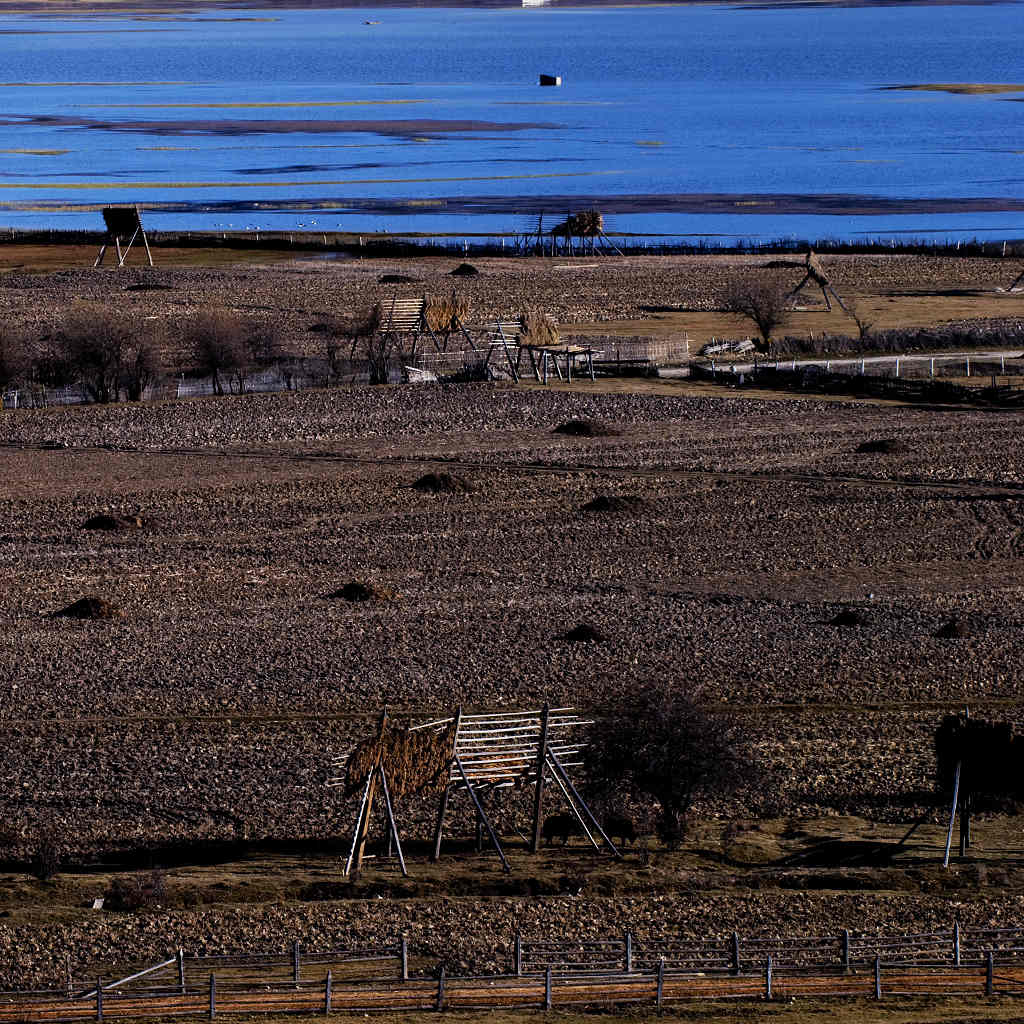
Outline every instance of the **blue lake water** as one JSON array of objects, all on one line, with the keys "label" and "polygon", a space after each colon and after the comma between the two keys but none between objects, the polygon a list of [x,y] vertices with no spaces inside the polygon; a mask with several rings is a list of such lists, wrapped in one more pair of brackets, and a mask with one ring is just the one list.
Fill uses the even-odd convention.
[{"label": "blue lake water", "polygon": [[[217,9],[185,17],[1,17],[0,35],[0,225],[98,228],[97,204],[141,203],[150,228],[479,232],[525,231],[589,205],[603,209],[612,231],[729,237],[1024,237],[1024,91],[990,96],[884,90],[884,86],[914,83],[983,82],[1024,83],[1024,5],[750,9],[719,6],[557,8],[557,4],[531,8]],[[538,73],[562,75],[561,88],[539,88]]]}]

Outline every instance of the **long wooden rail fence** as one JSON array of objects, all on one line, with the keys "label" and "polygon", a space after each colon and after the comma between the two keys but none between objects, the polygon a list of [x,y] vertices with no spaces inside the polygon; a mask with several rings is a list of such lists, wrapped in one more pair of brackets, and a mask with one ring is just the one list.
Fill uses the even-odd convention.
[{"label": "long wooden rail fence", "polygon": [[1024,995],[1024,929],[961,929],[956,925],[950,932],[876,938],[849,934],[793,939],[743,938],[736,934],[717,940],[638,939],[628,933],[617,939],[575,942],[514,939],[509,974],[453,976],[441,965],[418,957],[412,962],[405,938],[390,946],[311,953],[294,943],[289,951],[193,957],[182,952],[150,966],[120,970],[114,979],[98,974],[90,985],[69,980],[64,990],[0,992],[0,1022],[52,1022],[187,1016],[215,1019],[218,1014],[367,1012],[378,1010],[421,1011],[498,1008],[550,1009],[556,1007],[637,1003],[653,1005],[696,1000],[780,999],[799,996],[880,998],[905,995],[961,996]]}]

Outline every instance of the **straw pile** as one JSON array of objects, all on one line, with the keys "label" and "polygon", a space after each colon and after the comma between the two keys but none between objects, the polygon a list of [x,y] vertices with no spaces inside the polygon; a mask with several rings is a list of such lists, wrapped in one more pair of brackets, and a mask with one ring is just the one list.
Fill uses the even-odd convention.
[{"label": "straw pile", "polygon": [[396,725],[385,719],[376,735],[359,744],[350,754],[346,766],[345,796],[351,796],[360,792],[371,772],[379,765],[384,768],[391,797],[396,799],[406,794],[441,790],[447,783],[449,768],[454,751],[456,725],[454,720],[441,732],[425,729],[415,731]]},{"label": "straw pile", "polygon": [[447,334],[456,329],[464,322],[469,310],[469,301],[453,294],[449,297],[432,295],[425,298],[423,314],[425,322],[431,331]]},{"label": "straw pile", "polygon": [[551,235],[565,237],[596,237],[604,233],[603,215],[597,209],[593,209],[569,215],[566,220],[556,225],[552,230]]},{"label": "straw pile", "polygon": [[559,338],[559,331],[557,325],[545,314],[538,311],[530,310],[522,312],[519,319],[520,329],[520,340],[522,345],[547,347],[558,344]]}]

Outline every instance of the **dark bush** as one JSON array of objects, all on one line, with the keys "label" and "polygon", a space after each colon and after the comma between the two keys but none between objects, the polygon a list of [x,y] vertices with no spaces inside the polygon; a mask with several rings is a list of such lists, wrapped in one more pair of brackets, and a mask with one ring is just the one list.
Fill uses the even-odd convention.
[{"label": "dark bush", "polygon": [[41,836],[30,859],[30,874],[41,881],[48,881],[58,873],[60,865],[60,851],[52,836]]},{"label": "dark bush", "polygon": [[166,902],[166,875],[162,869],[157,868],[148,873],[114,878],[104,896],[104,907],[111,910],[132,911],[154,907],[161,905]]}]

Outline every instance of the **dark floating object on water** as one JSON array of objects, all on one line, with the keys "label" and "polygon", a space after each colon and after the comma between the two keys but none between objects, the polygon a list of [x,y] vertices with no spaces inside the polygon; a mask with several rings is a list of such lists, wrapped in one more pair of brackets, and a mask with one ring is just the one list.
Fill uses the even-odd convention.
[{"label": "dark floating object on water", "polygon": [[450,276],[476,276],[480,274],[480,271],[472,265],[466,262],[462,263],[451,272]]},{"label": "dark floating object on water", "polygon": [[389,274],[380,275],[378,279],[378,284],[394,284],[417,283],[421,281],[421,278],[399,274]]},{"label": "dark floating object on water", "polygon": [[581,512],[594,513],[638,512],[644,509],[646,503],[642,498],[612,495],[599,495],[582,506]]},{"label": "dark floating object on water", "polygon": [[427,473],[415,481],[412,486],[416,490],[427,493],[446,493],[450,494],[461,493],[472,493],[475,488],[470,482],[461,477],[446,473]]},{"label": "dark floating object on water", "polygon": [[53,613],[53,617],[65,617],[83,620],[109,620],[115,618],[120,614],[116,606],[101,598],[93,596],[86,596],[74,602],[70,605]]},{"label": "dark floating object on water", "polygon": [[935,632],[934,637],[942,639],[962,639],[971,637],[972,633],[968,625],[961,619],[954,617],[944,624]]},{"label": "dark floating object on water", "polygon": [[607,638],[599,630],[587,623],[581,623],[563,635],[563,639],[571,643],[598,643],[605,642]]},{"label": "dark floating object on water", "polygon": [[572,419],[557,426],[553,429],[554,433],[570,436],[584,437],[617,436],[619,432],[609,425],[603,422],[585,419]]},{"label": "dark floating object on water", "polygon": [[146,521],[140,516],[134,515],[130,516],[124,515],[98,514],[87,519],[82,525],[82,529],[108,531],[115,531],[129,529],[140,529],[146,525]]},{"label": "dark floating object on water", "polygon": [[855,452],[863,454],[907,454],[910,450],[906,444],[896,439],[889,438],[862,442],[857,447]]},{"label": "dark floating object on water", "polygon": [[849,626],[863,626],[868,625],[868,620],[862,613],[850,608],[845,608],[831,619],[829,624],[842,627]]},{"label": "dark floating object on water", "polygon": [[562,82],[561,76],[557,76],[545,74],[539,74],[539,82],[540,86],[561,86]]}]

